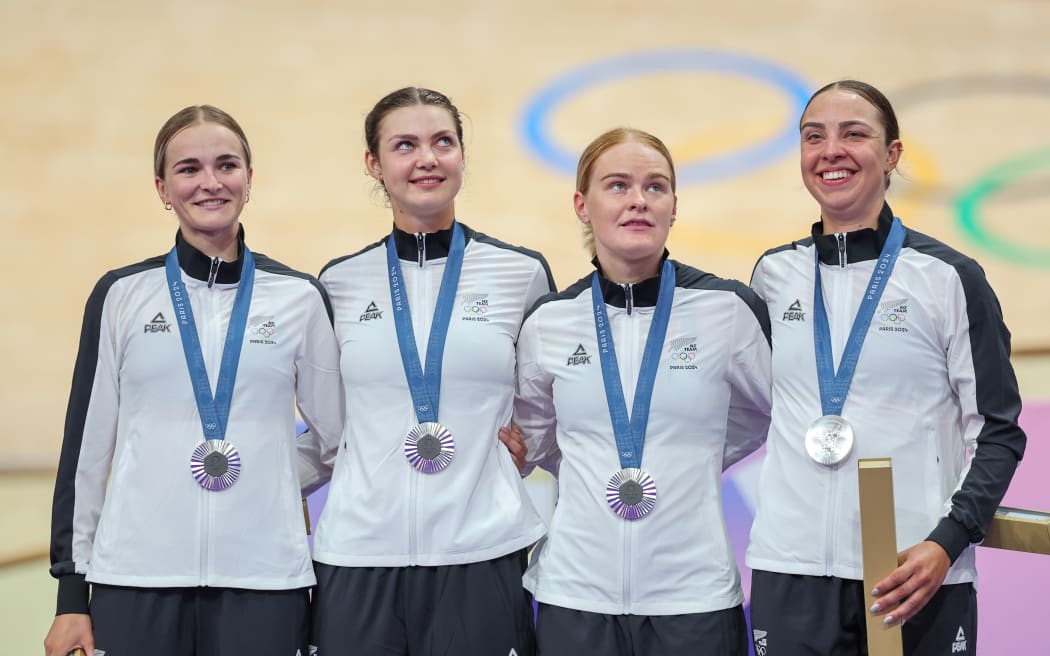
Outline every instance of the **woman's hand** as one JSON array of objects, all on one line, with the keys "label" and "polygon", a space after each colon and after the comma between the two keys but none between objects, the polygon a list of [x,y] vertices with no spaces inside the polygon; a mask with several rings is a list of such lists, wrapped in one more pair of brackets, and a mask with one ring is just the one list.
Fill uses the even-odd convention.
[{"label": "woman's hand", "polygon": [[924,541],[898,554],[899,567],[884,579],[876,584],[876,589],[872,593],[876,598],[871,611],[877,615],[887,615],[883,623],[892,624],[903,623],[917,614],[928,602],[941,586],[951,565],[950,558],[941,546],[931,541]]},{"label": "woman's hand", "polygon": [[94,648],[92,628],[90,615],[78,613],[56,615],[44,643],[46,656],[68,656],[74,649],[81,648],[87,654],[94,654]]},{"label": "woman's hand", "polygon": [[499,439],[507,448],[510,453],[515,464],[519,470],[525,469],[527,450],[520,428],[516,425],[512,424],[511,426],[500,428],[498,435]]}]

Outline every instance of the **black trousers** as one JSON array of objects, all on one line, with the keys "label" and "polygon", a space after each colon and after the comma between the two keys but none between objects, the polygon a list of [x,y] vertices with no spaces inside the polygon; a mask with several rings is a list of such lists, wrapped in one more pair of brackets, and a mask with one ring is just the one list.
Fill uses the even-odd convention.
[{"label": "black trousers", "polygon": [[609,615],[566,608],[540,603],[537,621],[538,654],[544,656],[748,656],[746,624],[742,607],[702,613],[659,616],[639,615]]},{"label": "black trousers", "polygon": [[[858,580],[776,573],[754,569],[752,576],[751,618],[756,656],[867,656],[866,615],[873,602]],[[901,628],[904,656],[972,656],[976,654],[977,620],[976,591],[971,583],[942,586],[925,607]]]},{"label": "black trousers", "polygon": [[491,654],[495,656],[534,656],[535,637],[532,619],[531,595],[523,588],[521,580],[526,562],[526,552],[522,550],[492,560],[462,565],[401,567],[341,567],[314,563],[318,581],[313,598],[313,630],[311,642],[317,649],[317,656],[373,655],[384,656],[450,656]]},{"label": "black trousers", "polygon": [[192,588],[137,588],[93,584],[90,606],[96,653],[104,652],[108,656],[228,656],[234,654],[258,656],[291,656],[308,654],[309,597],[306,589],[272,591],[206,587]]}]

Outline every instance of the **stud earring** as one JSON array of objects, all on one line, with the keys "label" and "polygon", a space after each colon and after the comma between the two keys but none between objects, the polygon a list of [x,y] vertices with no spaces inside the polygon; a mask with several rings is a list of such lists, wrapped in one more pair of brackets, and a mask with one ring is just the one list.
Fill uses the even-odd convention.
[{"label": "stud earring", "polygon": [[165,210],[168,211],[172,210],[172,205],[169,201],[164,201],[163,204]]}]

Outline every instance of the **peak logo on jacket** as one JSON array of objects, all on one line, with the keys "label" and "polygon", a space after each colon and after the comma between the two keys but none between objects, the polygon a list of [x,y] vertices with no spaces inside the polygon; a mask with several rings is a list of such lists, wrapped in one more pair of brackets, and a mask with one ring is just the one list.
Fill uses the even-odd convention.
[{"label": "peak logo on jacket", "polygon": [[253,317],[249,322],[249,327],[247,331],[248,342],[251,344],[276,345],[276,323],[273,317]]},{"label": "peak logo on jacket", "polygon": [[568,357],[566,365],[570,366],[587,365],[591,363],[591,357],[580,343],[573,353]]},{"label": "peak logo on jacket", "polygon": [[486,316],[489,308],[488,294],[465,294],[460,297],[459,301],[463,312],[462,321],[486,322],[490,321]]},{"label": "peak logo on jacket", "polygon": [[880,304],[874,318],[878,323],[878,331],[883,332],[908,333],[908,329],[906,325],[908,315],[909,299],[899,299]]},{"label": "peak logo on jacket", "polygon": [[804,312],[799,299],[796,299],[783,314],[782,321],[786,322],[791,321],[805,322],[805,312]]},{"label": "peak logo on jacket", "polygon": [[673,371],[678,370],[694,370],[699,368],[695,361],[698,355],[697,338],[693,336],[691,337],[678,338],[670,341],[667,351],[669,359],[669,369]]},{"label": "peak logo on jacket", "polygon": [[144,333],[157,333],[162,332],[167,333],[171,333],[171,324],[167,322],[165,318],[161,312],[158,312],[153,319],[144,325]]},{"label": "peak logo on jacket", "polygon": [[359,318],[359,322],[382,319],[382,310],[380,310],[374,301],[371,301]]}]

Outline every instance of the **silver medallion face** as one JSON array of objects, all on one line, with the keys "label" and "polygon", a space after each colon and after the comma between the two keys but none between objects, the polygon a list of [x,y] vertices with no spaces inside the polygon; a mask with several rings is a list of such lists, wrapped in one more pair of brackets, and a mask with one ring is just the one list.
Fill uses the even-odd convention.
[{"label": "silver medallion face", "polygon": [[447,428],[436,422],[424,422],[412,428],[405,438],[403,448],[406,458],[411,466],[418,471],[428,474],[439,472],[443,470],[452,462],[455,451],[455,446],[452,434]]},{"label": "silver medallion face", "polygon": [[224,440],[205,440],[196,447],[191,456],[191,474],[200,486],[210,491],[220,491],[231,487],[238,479],[241,468],[240,456],[236,449],[231,443]]},{"label": "silver medallion face", "polygon": [[607,502],[614,513],[626,520],[631,521],[643,518],[652,511],[656,503],[657,494],[655,482],[646,472],[637,468],[625,468],[615,473],[610,479],[607,485],[606,494]]},{"label": "silver medallion face", "polygon": [[843,417],[835,415],[825,415],[812,423],[805,434],[805,444],[807,452],[813,460],[826,466],[838,464],[848,456],[854,443],[854,434],[851,426]]}]

